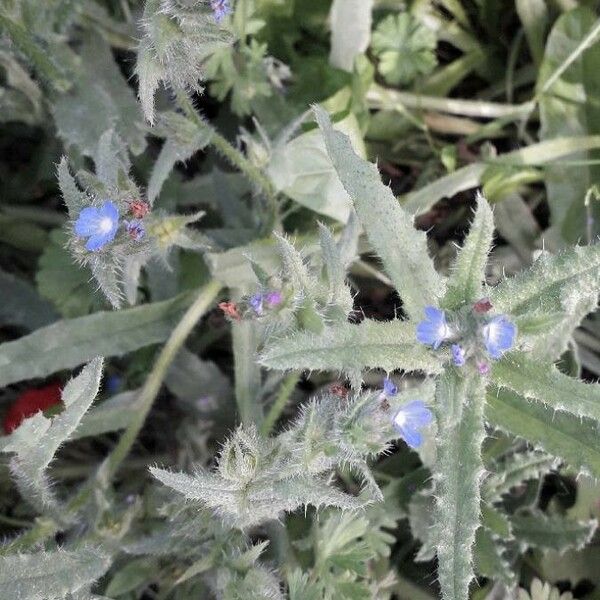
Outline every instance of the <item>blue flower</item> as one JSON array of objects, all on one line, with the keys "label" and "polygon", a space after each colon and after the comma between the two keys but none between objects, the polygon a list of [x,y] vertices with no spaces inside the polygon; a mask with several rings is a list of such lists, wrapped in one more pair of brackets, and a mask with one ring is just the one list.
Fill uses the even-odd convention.
[{"label": "blue flower", "polygon": [[465,362],[465,352],[463,348],[458,344],[453,344],[451,347],[453,361],[456,366],[460,367],[464,366]]},{"label": "blue flower", "polygon": [[433,346],[434,349],[438,349],[443,342],[451,336],[451,330],[446,321],[446,316],[444,311],[428,305],[425,309],[425,319],[417,325],[416,334],[417,340],[424,344]]},{"label": "blue flower", "polygon": [[398,410],[392,421],[393,427],[409,446],[414,449],[419,447],[422,443],[423,437],[420,431],[432,422],[433,418],[433,414],[421,400],[415,400],[410,402]]},{"label": "blue flower", "polygon": [[231,8],[229,4],[229,0],[210,0],[210,5],[214,15],[215,21],[219,22],[226,16],[231,13]]},{"label": "blue flower", "polygon": [[105,201],[103,205],[99,208],[95,207],[87,207],[81,211],[75,223],[74,228],[76,235],[88,238],[85,246],[87,250],[94,251],[100,249],[114,239],[118,228],[119,214],[116,205],[110,201]]},{"label": "blue flower", "polygon": [[498,315],[490,320],[482,329],[483,340],[487,351],[490,356],[495,359],[499,359],[502,355],[514,345],[517,331],[516,325],[510,321],[503,315]]},{"label": "blue flower", "polygon": [[254,310],[257,315],[261,315],[263,312],[263,294],[257,293],[250,297],[249,302],[250,305]]},{"label": "blue flower", "polygon": [[383,382],[383,394],[387,397],[392,397],[396,395],[398,391],[397,387],[389,377],[386,377]]},{"label": "blue flower", "polygon": [[124,222],[126,227],[127,231],[132,239],[136,241],[140,241],[144,237],[145,233],[145,229],[143,224],[140,220],[135,219]]}]

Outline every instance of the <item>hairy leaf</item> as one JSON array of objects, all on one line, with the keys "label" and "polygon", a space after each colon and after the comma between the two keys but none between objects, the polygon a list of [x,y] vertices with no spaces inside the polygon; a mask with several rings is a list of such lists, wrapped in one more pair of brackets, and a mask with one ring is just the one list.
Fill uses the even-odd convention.
[{"label": "hairy leaf", "polygon": [[479,195],[477,202],[475,217],[465,242],[459,253],[448,281],[446,294],[441,305],[450,309],[459,309],[463,304],[478,301],[483,295],[483,285],[488,254],[492,243],[494,231],[494,224],[493,215],[486,199]]},{"label": "hairy leaf", "polygon": [[56,320],[58,316],[51,304],[44,300],[27,281],[12,275],[0,269],[0,288],[3,292],[3,298],[0,307],[0,324],[8,324],[32,330],[49,324]]},{"label": "hairy leaf", "polygon": [[568,339],[572,331],[580,322],[597,305],[597,291],[600,284],[600,245],[580,247],[576,246],[555,255],[544,253],[540,256],[530,269],[505,280],[497,286],[488,290],[488,294],[494,307],[498,312],[518,316],[528,314],[540,315],[544,314],[563,313],[563,319],[552,327],[547,335],[538,335],[532,348],[539,359],[556,360],[564,350]]},{"label": "hairy leaf", "polygon": [[519,513],[511,516],[511,521],[515,536],[523,545],[546,550],[554,550],[562,552],[570,548],[580,549],[589,542],[597,527],[597,520],[581,521],[570,520],[558,515],[549,515],[537,510],[536,511]]},{"label": "hairy leaf", "polygon": [[353,201],[356,211],[373,247],[381,258],[388,274],[401,296],[406,311],[411,318],[420,319],[425,306],[435,304],[443,293],[444,283],[436,271],[428,254],[425,234],[414,229],[412,217],[403,210],[389,188],[382,183],[376,166],[362,159],[356,155],[347,136],[333,129],[328,116],[321,108],[315,107],[315,115],[325,138],[327,149],[342,183]]},{"label": "hairy leaf", "polygon": [[533,445],[565,460],[573,466],[600,477],[600,425],[594,420],[577,418],[569,413],[558,412],[541,403],[533,402],[505,388],[501,389],[490,386],[487,396],[486,409],[486,417],[494,426],[530,441]]},{"label": "hairy leaf", "polygon": [[488,502],[496,502],[501,500],[503,494],[507,494],[511,489],[529,480],[538,478],[556,466],[556,459],[543,452],[534,451],[532,452],[516,453],[501,463],[494,464],[492,473],[486,479],[482,487],[482,495]]},{"label": "hairy leaf", "polygon": [[77,592],[103,575],[108,569],[111,563],[111,557],[99,548],[83,548],[75,551],[58,550],[54,551],[4,556],[0,556],[0,597],[13,600],[63,600],[67,594]]},{"label": "hairy leaf", "polygon": [[509,388],[523,396],[544,402],[548,406],[556,410],[566,411],[581,417],[587,417],[600,420],[600,384],[588,384],[563,374],[552,365],[541,365],[524,353],[513,352],[494,364],[492,368],[492,377],[496,385]]},{"label": "hairy leaf", "polygon": [[191,297],[187,292],[170,300],[115,312],[97,312],[91,315],[69,320],[63,320],[38,330],[17,340],[0,345],[0,386],[26,379],[45,376],[60,370],[73,368],[100,354],[104,356],[119,356],[148,345],[165,341],[180,317],[191,301]]},{"label": "hairy leaf", "polygon": [[65,406],[64,411],[49,420],[40,412],[25,420],[8,436],[2,440],[2,451],[16,453],[11,462],[11,470],[20,486],[21,494],[30,501],[34,495],[34,501],[44,505],[53,503],[53,496],[46,480],[45,472],[61,444],[68,440],[91,405],[98,392],[102,373],[103,359],[96,358],[83,368],[80,374],[69,382],[62,392],[62,401]]},{"label": "hairy leaf", "polygon": [[146,145],[142,114],[134,93],[121,74],[113,58],[109,45],[97,34],[88,34],[81,47],[79,71],[72,88],[68,93],[58,96],[53,105],[53,111],[58,133],[68,145],[74,145],[82,153],[90,157],[94,154],[99,138],[111,125],[134,154],[139,154],[144,150]]},{"label": "hairy leaf", "polygon": [[423,346],[415,344],[415,327],[409,322],[397,320],[386,322],[366,320],[359,324],[339,323],[325,328],[322,333],[300,332],[279,340],[264,351],[259,361],[266,367],[283,370],[292,369],[335,370],[347,371],[360,370],[366,368],[381,368],[389,372],[396,369],[413,370],[420,370],[430,373],[437,373],[442,368],[439,360]]}]

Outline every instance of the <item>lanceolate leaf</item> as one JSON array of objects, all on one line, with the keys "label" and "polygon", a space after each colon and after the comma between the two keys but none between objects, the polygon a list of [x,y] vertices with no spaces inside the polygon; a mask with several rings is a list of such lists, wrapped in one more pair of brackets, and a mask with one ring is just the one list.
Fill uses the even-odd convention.
[{"label": "lanceolate leaf", "polygon": [[320,335],[307,332],[300,332],[279,340],[265,351],[260,358],[261,365],[281,370],[294,369],[337,370],[347,371],[368,368],[381,368],[389,372],[399,369],[437,373],[442,368],[440,363],[424,346],[416,346],[414,325],[409,322],[397,320],[386,322],[366,320],[359,324],[341,323],[326,327]]},{"label": "lanceolate leaf", "polygon": [[581,419],[568,413],[558,412],[541,403],[529,401],[525,398],[507,389],[498,389],[491,385],[488,391],[485,413],[490,423],[500,429],[521,437],[549,453],[562,458],[574,467],[586,471],[600,478],[600,424],[589,419]]},{"label": "lanceolate leaf", "polygon": [[583,521],[570,520],[558,515],[548,515],[540,511],[528,513],[519,513],[512,516],[511,521],[516,538],[524,545],[547,550],[554,550],[562,552],[570,548],[580,549],[590,540],[597,527],[597,520]]},{"label": "lanceolate leaf", "polygon": [[449,309],[456,309],[467,303],[479,300],[483,293],[483,282],[485,278],[485,269],[494,234],[494,224],[493,215],[486,199],[479,195],[475,217],[464,245],[460,251],[454,265],[452,273],[448,281],[448,286],[443,302],[443,306]]},{"label": "lanceolate leaf", "polygon": [[424,307],[433,304],[443,293],[444,283],[435,270],[432,262],[428,257],[426,235],[414,229],[413,218],[402,209],[390,189],[382,183],[376,166],[358,157],[352,148],[349,138],[342,133],[333,129],[328,116],[321,108],[315,107],[315,115],[325,138],[327,149],[342,183],[353,201],[356,211],[373,247],[382,260],[387,272],[401,296],[406,311],[411,318],[421,318]]},{"label": "lanceolate leaf", "polygon": [[492,369],[492,378],[498,386],[507,387],[526,397],[541,401],[553,409],[569,412],[580,417],[587,417],[600,420],[600,384],[587,384],[562,373],[552,365],[542,365],[523,353],[514,352],[495,363]]},{"label": "lanceolate leaf", "polygon": [[467,600],[469,584],[473,576],[473,547],[476,531],[479,525],[480,498],[479,483],[483,468],[481,453],[481,445],[484,435],[483,413],[485,384],[481,378],[476,376],[465,378],[454,369],[448,368],[439,381],[436,392],[438,416],[438,455],[435,467],[437,505],[436,542],[439,565],[438,570],[444,600]]},{"label": "lanceolate leaf", "polygon": [[114,312],[97,312],[89,316],[59,321],[12,342],[0,345],[0,387],[17,381],[45,376],[60,370],[73,368],[98,355],[109,356],[119,356],[148,345],[164,341],[192,299],[188,292],[170,300]]},{"label": "lanceolate leaf", "polygon": [[98,548],[87,548],[74,551],[57,551],[5,556],[0,557],[0,597],[13,600],[63,600],[68,594],[77,592],[103,575],[109,568],[111,561],[110,556]]},{"label": "lanceolate leaf", "polygon": [[556,360],[564,350],[571,332],[597,304],[597,291],[600,284],[600,244],[590,246],[576,246],[555,255],[547,253],[542,254],[529,270],[507,279],[497,286],[488,291],[492,303],[498,312],[517,316],[529,314],[535,314],[538,318],[544,313],[548,315],[563,313],[563,320],[556,320],[545,335],[538,335],[531,349],[538,359]]},{"label": "lanceolate leaf", "polygon": [[98,391],[102,374],[103,359],[97,357],[85,367],[77,377],[69,382],[62,392],[62,400],[65,406],[64,411],[49,420],[40,412],[30,418],[24,420],[11,435],[4,439],[2,448],[3,452],[14,452],[15,456],[11,461],[11,469],[19,484],[22,494],[29,500],[32,493],[43,505],[52,502],[52,495],[45,478],[45,471],[61,444],[69,438],[92,403]]}]

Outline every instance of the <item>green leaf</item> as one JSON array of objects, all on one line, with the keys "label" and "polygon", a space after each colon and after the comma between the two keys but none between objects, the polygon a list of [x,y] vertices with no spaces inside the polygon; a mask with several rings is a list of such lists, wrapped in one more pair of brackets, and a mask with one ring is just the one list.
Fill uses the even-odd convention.
[{"label": "green leaf", "polygon": [[560,457],[576,468],[600,477],[600,425],[595,421],[579,418],[565,412],[557,412],[541,403],[531,402],[519,395],[507,389],[501,389],[490,386],[487,396],[486,409],[486,418],[496,427],[530,441],[535,447],[540,448],[553,455]]},{"label": "green leaf", "polygon": [[96,436],[106,433],[117,431],[125,429],[139,411],[139,390],[125,392],[118,394],[94,407],[84,415],[80,423],[74,433],[72,434],[71,439],[77,439]]},{"label": "green leaf", "polygon": [[[539,74],[537,85],[540,100],[541,140],[549,140],[563,136],[587,135],[600,133],[600,108],[598,101],[600,90],[597,80],[597,72],[600,65],[600,46],[591,39],[583,52],[580,46],[595,29],[598,41],[597,15],[592,9],[582,6],[563,15],[557,20],[549,36]],[[587,237],[588,215],[584,205],[586,191],[600,179],[600,166],[592,164],[576,166],[566,166],[556,163],[546,168],[545,182],[552,221],[560,230],[562,236],[567,242],[574,243]],[[591,203],[590,216],[595,220],[590,224],[592,239],[600,233],[600,203]],[[597,160],[600,156],[599,152],[582,150],[573,155],[572,159],[578,161]],[[557,79],[555,73],[564,66],[568,66]]]},{"label": "green leaf", "polygon": [[578,416],[600,420],[600,384],[587,384],[580,380],[567,376],[551,365],[541,364],[523,353],[512,352],[493,364],[492,369],[492,378],[497,386],[508,388],[525,397],[541,401],[555,410],[565,411]]},{"label": "green leaf", "polygon": [[149,556],[132,560],[123,567],[116,571],[106,589],[106,593],[111,597],[117,597],[132,591],[139,587],[146,587],[149,581],[153,581],[157,573],[159,566],[155,560],[149,560]]},{"label": "green leaf", "polygon": [[20,380],[44,377],[59,370],[73,368],[100,354],[104,356],[120,356],[142,347],[161,342],[167,338],[192,299],[188,292],[170,300],[114,312],[98,312],[88,316],[59,321],[14,341],[0,345],[0,387]]},{"label": "green leaf", "polygon": [[[347,222],[352,207],[352,203],[332,161],[332,157],[328,155],[322,131],[315,129],[299,135],[293,139],[277,145],[273,150],[267,170],[268,175],[277,189],[309,209],[343,223]],[[348,135],[356,152],[361,156],[366,156],[366,151],[355,115],[351,115],[336,124],[336,128]]]},{"label": "green leaf", "polygon": [[589,312],[593,310],[597,303],[597,291],[600,286],[600,245],[593,246],[574,246],[555,255],[543,253],[529,269],[505,280],[497,286],[488,290],[488,294],[496,311],[518,317],[529,313],[537,315],[544,314],[563,313],[564,318],[545,335],[538,336],[532,347],[532,351],[538,359],[556,360],[564,350],[571,332]]},{"label": "green leaf", "polygon": [[480,527],[477,531],[475,540],[474,555],[475,570],[478,575],[501,581],[508,585],[513,584],[515,577],[509,563],[503,555],[503,547],[495,542],[491,533],[487,529]]},{"label": "green leaf", "polygon": [[371,32],[373,0],[334,0],[330,10],[329,20],[331,27],[331,46],[329,61],[331,65],[352,73],[355,57],[366,50],[369,44]]},{"label": "green leaf", "polygon": [[40,295],[52,302],[62,316],[70,318],[89,314],[106,306],[101,297],[90,282],[90,271],[74,264],[71,254],[65,248],[68,238],[64,229],[57,229],[50,233],[49,240],[39,260],[39,266],[36,276],[36,282]]},{"label": "green leaf", "polygon": [[298,332],[279,340],[264,351],[259,360],[266,367],[279,370],[298,369],[359,371],[365,368],[381,368],[389,372],[398,369],[438,373],[441,369],[441,364],[438,358],[424,346],[415,344],[415,326],[409,322],[397,320],[386,322],[380,322],[366,319],[359,324],[341,323],[326,327],[320,335],[309,332]]},{"label": "green leaf", "polygon": [[[507,515],[487,502],[481,502],[481,521],[483,526],[494,536],[506,539],[511,538],[511,526]],[[482,489],[482,498],[484,497]]]},{"label": "green leaf", "polygon": [[414,230],[413,219],[401,207],[389,188],[382,183],[376,166],[360,158],[354,153],[349,138],[342,133],[334,130],[327,114],[322,108],[315,107],[314,112],[325,139],[327,149],[342,183],[353,201],[356,211],[372,245],[382,260],[387,272],[401,296],[406,311],[411,318],[420,320],[425,306],[437,303],[444,291],[444,282],[437,273],[428,254],[425,233]]},{"label": "green leaf", "polygon": [[111,564],[111,557],[99,548],[85,548],[74,551],[59,550],[55,551],[4,556],[0,556],[0,597],[13,600],[63,600],[67,594],[77,592],[103,575]]},{"label": "green leaf", "polygon": [[145,149],[146,145],[142,114],[132,89],[122,75],[112,55],[110,47],[98,34],[87,34],[81,47],[80,54],[81,63],[73,87],[68,93],[58,96],[52,105],[53,113],[59,136],[69,145],[74,145],[83,154],[91,156],[95,153],[99,138],[111,126],[134,154],[139,154]]},{"label": "green leaf", "polygon": [[581,549],[590,541],[597,527],[597,520],[579,521],[567,519],[559,515],[548,515],[540,511],[518,513],[510,517],[515,537],[522,545],[547,550],[554,550],[562,552],[570,548]]},{"label": "green leaf", "polygon": [[488,254],[491,248],[494,231],[494,221],[492,212],[485,197],[479,196],[477,200],[477,206],[475,217],[465,242],[459,253],[448,281],[446,294],[442,302],[443,307],[453,310],[460,308],[463,304],[474,302],[482,298],[483,294],[483,285]]},{"label": "green leaf", "polygon": [[327,478],[305,475],[296,472],[292,476],[283,474],[276,478],[275,473],[271,471],[270,481],[263,477],[257,481],[247,482],[241,472],[239,480],[231,478],[226,479],[206,472],[198,471],[192,476],[181,473],[173,473],[162,469],[150,468],[151,474],[165,485],[184,495],[187,499],[201,501],[203,505],[212,510],[224,521],[238,528],[245,528],[275,519],[284,511],[292,511],[301,506],[310,504],[332,506],[347,510],[360,508],[364,504],[359,500],[327,484]]},{"label": "green leaf", "polygon": [[330,230],[319,222],[319,233],[323,259],[328,283],[328,293],[327,302],[330,307],[334,307],[339,309],[339,315],[345,322],[353,307],[353,300],[351,288],[346,284],[346,268],[342,261],[342,256]]},{"label": "green leaf", "polygon": [[63,72],[56,66],[49,56],[47,51],[38,44],[31,32],[24,27],[0,13],[0,29],[8,35],[16,48],[24,55],[34,68],[38,75],[58,91],[63,92],[69,88],[70,84]]},{"label": "green leaf", "polygon": [[439,380],[436,391],[438,417],[438,453],[434,476],[436,481],[437,513],[435,529],[435,539],[439,564],[438,574],[444,600],[467,600],[469,584],[473,576],[473,548],[476,532],[479,526],[480,496],[479,482],[483,469],[481,446],[485,434],[483,414],[485,382],[476,375],[465,379],[455,368],[448,368]]},{"label": "green leaf", "polygon": [[35,496],[34,500],[44,505],[53,503],[53,495],[46,480],[45,472],[61,444],[68,440],[91,405],[98,392],[102,373],[103,359],[96,358],[83,368],[79,375],[68,383],[62,392],[62,401],[65,407],[61,413],[49,419],[40,412],[25,420],[8,436],[2,440],[2,452],[12,452],[16,454],[11,460],[11,470],[20,485],[21,494],[28,500]]},{"label": "green leaf", "polygon": [[58,316],[51,304],[45,301],[26,280],[16,277],[0,269],[0,288],[3,292],[2,302],[0,306],[0,324],[11,324],[31,330],[47,325],[55,321]]},{"label": "green leaf", "polygon": [[198,151],[204,148],[209,143],[212,136],[212,129],[208,127],[202,127],[199,122],[194,122],[179,113],[161,113],[160,122],[155,129],[155,135],[165,135],[167,139],[165,141],[159,155],[154,164],[148,184],[147,195],[148,202],[152,205],[159,194],[163,185],[177,162],[183,162],[189,159]]},{"label": "green leaf", "polygon": [[482,487],[482,497],[489,502],[497,502],[502,499],[502,495],[507,494],[510,490],[526,481],[539,478],[556,466],[556,459],[543,452],[532,452],[516,453],[501,463],[495,463],[492,468],[492,472],[486,479]]},{"label": "green leaf", "polygon": [[372,45],[373,52],[379,59],[378,70],[387,82],[393,85],[406,85],[411,83],[420,75],[429,74],[435,67],[437,63],[436,57],[434,52],[437,44],[436,35],[432,30],[424,26],[409,13],[402,13],[398,15],[389,15],[378,24],[373,34]]}]

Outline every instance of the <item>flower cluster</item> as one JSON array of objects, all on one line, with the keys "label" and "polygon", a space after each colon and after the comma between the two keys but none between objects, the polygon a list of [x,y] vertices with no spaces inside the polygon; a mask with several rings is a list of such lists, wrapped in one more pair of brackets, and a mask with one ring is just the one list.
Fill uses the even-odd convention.
[{"label": "flower cluster", "polygon": [[[118,208],[115,203],[107,199],[100,207],[86,207],[80,213],[74,225],[75,235],[87,239],[85,247],[88,251],[99,251],[114,240],[118,233],[120,217]],[[145,236],[145,229],[142,218],[149,212],[149,204],[139,200],[129,203],[129,213],[135,218],[123,221],[124,229],[132,240],[139,242]]]},{"label": "flower cluster", "polygon": [[463,367],[471,357],[481,374],[487,374],[490,368],[488,358],[495,360],[500,359],[504,353],[514,346],[516,340],[517,330],[516,326],[506,315],[499,315],[491,317],[485,316],[492,306],[488,299],[482,299],[474,304],[471,311],[462,314],[458,313],[448,316],[445,311],[431,306],[425,307],[425,319],[417,325],[416,336],[418,341],[437,350],[443,343],[450,343],[452,359],[456,366]]},{"label": "flower cluster", "polygon": [[[416,449],[423,443],[423,435],[421,430],[429,425],[433,419],[433,414],[421,400],[413,400],[400,408],[395,414],[392,420],[393,427],[410,448]],[[396,386],[389,377],[385,377],[383,384],[382,396],[386,398],[395,396],[398,391]]]},{"label": "flower cluster", "polygon": [[275,308],[281,304],[283,300],[283,295],[281,291],[275,290],[267,291],[257,292],[238,304],[233,302],[221,302],[218,306],[226,316],[233,320],[239,321],[243,318],[254,318],[263,316],[266,312]]}]

